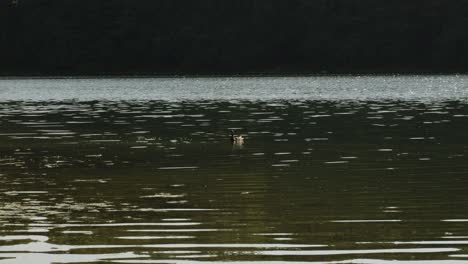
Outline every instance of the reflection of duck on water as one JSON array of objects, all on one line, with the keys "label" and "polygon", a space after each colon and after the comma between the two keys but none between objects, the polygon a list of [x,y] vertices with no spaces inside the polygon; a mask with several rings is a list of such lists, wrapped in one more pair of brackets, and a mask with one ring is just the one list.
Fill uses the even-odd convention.
[{"label": "reflection of duck on water", "polygon": [[230,139],[233,144],[239,144],[239,145],[243,144],[244,140],[244,137],[240,135],[235,135],[233,130],[231,130],[230,133]]}]

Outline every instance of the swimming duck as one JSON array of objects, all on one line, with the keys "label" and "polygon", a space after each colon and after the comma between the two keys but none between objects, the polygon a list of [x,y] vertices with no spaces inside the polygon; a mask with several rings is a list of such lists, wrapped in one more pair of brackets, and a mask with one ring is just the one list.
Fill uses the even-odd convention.
[{"label": "swimming duck", "polygon": [[231,130],[230,133],[230,138],[231,142],[239,144],[242,144],[244,140],[244,137],[240,135],[235,135],[233,130]]}]

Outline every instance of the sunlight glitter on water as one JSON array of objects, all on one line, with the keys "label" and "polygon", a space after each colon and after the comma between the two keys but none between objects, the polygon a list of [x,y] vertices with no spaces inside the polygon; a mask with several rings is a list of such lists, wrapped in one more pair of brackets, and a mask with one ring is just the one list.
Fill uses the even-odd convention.
[{"label": "sunlight glitter on water", "polygon": [[[78,86],[75,80],[23,80],[0,80],[0,88],[18,89],[18,93],[7,94],[0,102],[0,258],[0,263],[70,263],[194,263],[463,263],[468,249],[466,238],[468,231],[467,153],[468,135],[459,131],[468,131],[465,76],[387,77],[266,78],[256,90],[248,88],[256,78],[222,80],[249,93],[242,99],[222,92],[203,97],[203,85],[214,87],[220,79],[198,79],[194,88],[189,80],[150,79],[140,88],[138,80],[84,80],[78,85],[86,85],[82,90],[58,89],[64,83]],[[247,138],[242,146],[230,143],[229,133],[231,129]],[[134,95],[122,93],[130,83],[136,87]],[[288,86],[303,94],[288,95],[283,88]],[[363,87],[367,94],[358,90],[346,93],[350,86]],[[445,95],[435,88],[445,84]],[[405,97],[404,91],[409,87],[413,92]],[[185,89],[169,93],[179,86]]]}]

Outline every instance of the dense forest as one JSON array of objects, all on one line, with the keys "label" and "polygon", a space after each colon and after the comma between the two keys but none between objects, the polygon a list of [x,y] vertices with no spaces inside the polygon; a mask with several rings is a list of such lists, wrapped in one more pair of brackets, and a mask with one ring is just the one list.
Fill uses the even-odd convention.
[{"label": "dense forest", "polygon": [[124,0],[0,0],[0,75],[159,75],[176,74],[180,75],[203,74],[303,74],[326,73],[433,73],[468,72],[468,0],[414,0],[408,1],[366,0]]}]

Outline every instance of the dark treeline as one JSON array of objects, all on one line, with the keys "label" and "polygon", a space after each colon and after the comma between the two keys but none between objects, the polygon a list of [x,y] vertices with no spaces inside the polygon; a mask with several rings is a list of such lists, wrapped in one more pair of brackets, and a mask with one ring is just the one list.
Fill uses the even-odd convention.
[{"label": "dark treeline", "polygon": [[142,75],[163,74],[263,74],[348,73],[416,73],[468,72],[468,0],[282,0],[88,0],[0,0],[0,75],[61,75],[138,74]]}]

